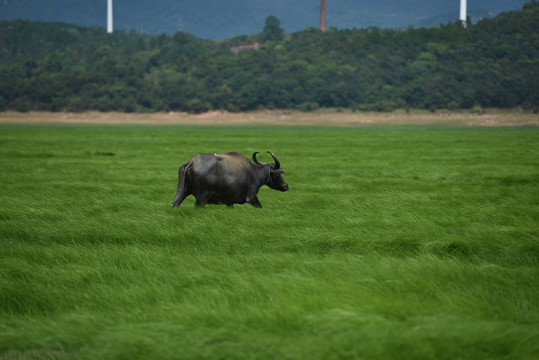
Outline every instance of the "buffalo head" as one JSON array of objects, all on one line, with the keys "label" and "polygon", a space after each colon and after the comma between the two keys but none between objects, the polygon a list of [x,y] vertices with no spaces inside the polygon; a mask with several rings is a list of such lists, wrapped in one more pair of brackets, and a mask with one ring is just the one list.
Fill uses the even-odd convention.
[{"label": "buffalo head", "polygon": [[257,160],[256,155],[260,152],[254,152],[252,156],[253,161],[258,165],[266,165],[269,170],[268,174],[268,178],[266,182],[266,185],[273,189],[283,191],[287,191],[289,188],[288,184],[285,181],[282,175],[284,172],[280,167],[280,163],[277,157],[271,152],[267,151],[274,159],[274,163],[262,164]]}]

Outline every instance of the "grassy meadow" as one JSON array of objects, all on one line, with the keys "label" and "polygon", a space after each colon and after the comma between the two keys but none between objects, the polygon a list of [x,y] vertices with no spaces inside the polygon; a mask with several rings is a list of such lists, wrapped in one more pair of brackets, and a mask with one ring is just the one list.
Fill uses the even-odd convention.
[{"label": "grassy meadow", "polygon": [[[535,359],[539,351],[539,127],[377,126],[351,128],[252,126],[40,125],[0,125],[0,359],[387,359]],[[271,150],[278,156],[291,191],[283,193],[263,187],[259,194],[262,210],[247,205],[195,207],[191,196],[177,209],[169,206],[176,192],[178,167],[197,152],[223,152],[234,149],[250,156],[253,152]],[[260,161],[271,162],[269,154],[260,155]]]}]

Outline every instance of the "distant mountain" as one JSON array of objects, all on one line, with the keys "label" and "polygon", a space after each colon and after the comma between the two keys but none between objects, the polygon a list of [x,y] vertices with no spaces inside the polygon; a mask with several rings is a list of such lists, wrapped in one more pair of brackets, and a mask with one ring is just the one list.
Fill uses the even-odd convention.
[{"label": "distant mountain", "polygon": [[[198,1],[176,0],[114,0],[114,25],[117,30],[142,32],[152,34],[172,34],[178,31],[191,33],[200,38],[215,39],[231,38],[235,36],[261,33],[266,18],[270,15],[276,16],[287,33],[295,32],[311,26],[319,26],[320,0],[202,0]],[[385,28],[405,28],[411,26],[431,26],[457,20],[460,1],[456,0],[327,0],[327,28],[363,28],[373,26]],[[37,21],[63,22],[85,26],[106,27],[106,0],[4,0],[0,7],[0,20],[10,20],[18,18]],[[491,13],[493,17],[501,12],[520,9],[529,0],[469,0],[468,5],[469,9],[486,9],[480,14]]]}]

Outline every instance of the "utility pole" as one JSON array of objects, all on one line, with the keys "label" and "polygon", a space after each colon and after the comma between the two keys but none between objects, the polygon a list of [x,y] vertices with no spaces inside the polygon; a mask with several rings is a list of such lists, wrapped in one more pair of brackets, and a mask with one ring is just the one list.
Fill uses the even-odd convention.
[{"label": "utility pole", "polygon": [[113,31],[113,9],[112,0],[107,0],[107,31],[108,33],[112,33]]},{"label": "utility pole", "polygon": [[466,27],[467,17],[467,0],[461,0],[460,3],[460,14],[459,19],[464,27]]}]

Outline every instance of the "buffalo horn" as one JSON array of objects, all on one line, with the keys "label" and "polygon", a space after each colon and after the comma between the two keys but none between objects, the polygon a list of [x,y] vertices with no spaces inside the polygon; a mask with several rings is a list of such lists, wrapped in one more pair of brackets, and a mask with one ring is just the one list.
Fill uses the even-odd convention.
[{"label": "buffalo horn", "polygon": [[263,165],[257,160],[256,155],[257,154],[260,152],[254,152],[252,156],[252,158],[254,162],[255,163],[259,165]]},{"label": "buffalo horn", "polygon": [[269,151],[266,152],[269,153],[273,158],[275,162],[275,169],[279,169],[280,167],[280,163],[276,156],[271,152]]}]

